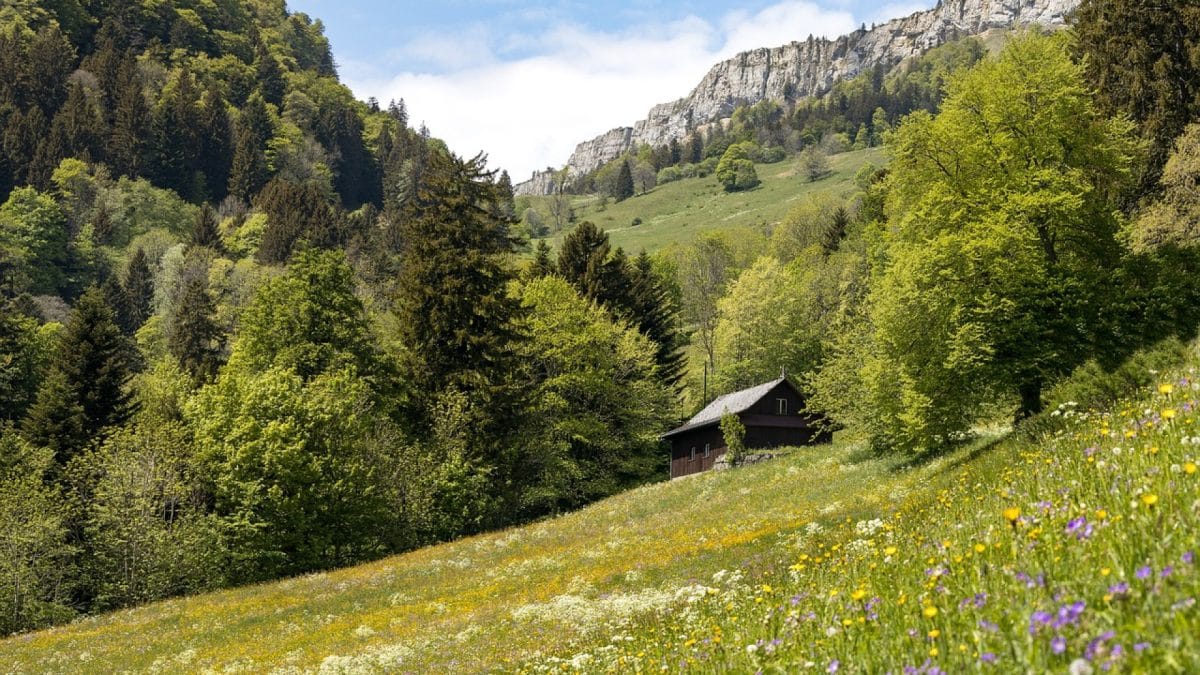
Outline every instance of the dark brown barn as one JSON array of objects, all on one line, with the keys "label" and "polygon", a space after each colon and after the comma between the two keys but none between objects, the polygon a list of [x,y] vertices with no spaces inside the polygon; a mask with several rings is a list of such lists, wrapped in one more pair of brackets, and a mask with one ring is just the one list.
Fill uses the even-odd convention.
[{"label": "dark brown barn", "polygon": [[671,445],[671,479],[705,471],[711,468],[727,450],[719,425],[721,417],[727,412],[736,414],[746,429],[745,442],[747,449],[766,449],[775,447],[807,445],[831,441],[831,432],[817,424],[824,419],[818,415],[804,413],[804,397],[785,376],[780,379],[719,397],[709,404],[685,424],[663,435]]}]

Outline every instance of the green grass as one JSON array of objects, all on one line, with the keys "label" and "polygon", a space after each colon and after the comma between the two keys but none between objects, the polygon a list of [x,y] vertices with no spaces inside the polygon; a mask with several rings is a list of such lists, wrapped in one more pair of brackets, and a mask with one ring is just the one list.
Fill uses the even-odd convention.
[{"label": "green grass", "polygon": [[[796,161],[793,157],[779,163],[755,165],[762,184],[753,190],[727,194],[714,176],[686,179],[662,185],[644,194],[599,209],[600,199],[595,196],[578,197],[574,202],[578,221],[590,220],[608,231],[612,243],[634,254],[643,249],[653,252],[674,243],[686,243],[702,232],[746,226],[769,226],[779,222],[803,197],[820,192],[829,192],[839,196],[848,196],[856,191],[854,176],[867,161],[881,167],[888,162],[883,147],[838,154],[830,158],[831,173],[821,180],[810,182],[796,172]],[[534,205],[549,214],[543,198],[534,198]],[[561,234],[546,239],[552,246],[557,248]],[[634,218],[641,218],[641,224],[633,227]]]},{"label": "green grass", "polygon": [[1200,436],[1194,354],[1187,370],[1158,376],[1157,385],[1103,412],[1059,415],[1040,436],[988,434],[948,454],[914,463],[870,457],[854,443],[803,449],[762,465],[647,486],[553,520],[437,546],[350,569],[150,605],[0,642],[0,671],[21,672],[203,671],[368,672],[576,671],[826,672],[835,659],[843,672],[878,672],[930,665],[952,672],[1065,672],[1071,662],[1089,657],[1097,672],[1106,662],[1120,672],[1196,672],[1200,665],[1199,575],[1194,560],[1200,511]]}]

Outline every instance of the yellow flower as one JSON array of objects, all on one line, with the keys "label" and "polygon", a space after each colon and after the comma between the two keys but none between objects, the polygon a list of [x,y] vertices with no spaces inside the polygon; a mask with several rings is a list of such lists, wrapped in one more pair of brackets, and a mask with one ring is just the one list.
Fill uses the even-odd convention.
[{"label": "yellow flower", "polygon": [[1100,575],[1105,577],[1111,574],[1111,569],[1107,567],[1105,567],[1100,570]]},{"label": "yellow flower", "polygon": [[982,553],[986,550],[986,546],[981,543],[977,543],[973,546],[976,553]]},{"label": "yellow flower", "polygon": [[1147,506],[1154,506],[1158,501],[1159,497],[1155,494],[1149,493],[1151,494],[1143,494],[1141,497],[1141,501]]},{"label": "yellow flower", "polygon": [[851,594],[851,598],[856,601],[862,600],[866,595],[866,591],[860,587]]},{"label": "yellow flower", "polygon": [[1194,474],[1197,470],[1197,465],[1193,462],[1186,462],[1183,467],[1184,472],[1189,475]]},{"label": "yellow flower", "polygon": [[939,652],[938,648],[936,647],[932,647],[929,651],[929,656],[934,657],[938,656]]},{"label": "yellow flower", "polygon": [[1100,509],[1096,511],[1096,516],[1099,520],[1103,520],[1107,518],[1108,512],[1104,509]]},{"label": "yellow flower", "polygon": [[927,618],[934,618],[938,613],[938,608],[934,606],[930,605],[925,607],[921,613]]},{"label": "yellow flower", "polygon": [[1176,411],[1173,409],[1164,409],[1161,413],[1161,417],[1165,420],[1169,420],[1173,419],[1176,415]]},{"label": "yellow flower", "polygon": [[1148,449],[1148,453],[1152,455],[1156,455],[1158,453],[1159,449],[1157,446],[1153,446]]},{"label": "yellow flower", "polygon": [[1170,383],[1164,383],[1159,385],[1158,389],[1159,393],[1167,395],[1173,393],[1174,386]]},{"label": "yellow flower", "polygon": [[1004,509],[1003,516],[1007,521],[1014,525],[1021,514],[1020,508],[1015,506]]},{"label": "yellow flower", "polygon": [[940,630],[934,629],[928,632],[928,637],[931,639],[937,639],[940,635]]},{"label": "yellow flower", "polygon": [[890,556],[895,555],[898,549],[894,546],[887,546],[884,550],[885,555]]}]

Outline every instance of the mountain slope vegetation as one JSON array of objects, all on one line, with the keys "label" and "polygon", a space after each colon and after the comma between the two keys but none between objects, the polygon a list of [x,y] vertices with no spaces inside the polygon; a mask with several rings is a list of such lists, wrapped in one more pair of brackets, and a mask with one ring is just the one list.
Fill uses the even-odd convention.
[{"label": "mountain slope vegetation", "polygon": [[[284,667],[299,672],[471,671],[475,670],[609,672],[687,668],[705,671],[798,670],[877,672],[882,670],[1061,669],[1080,659],[1096,670],[1189,669],[1196,667],[1199,579],[1194,508],[1200,494],[1196,437],[1198,351],[1177,345],[1125,369],[1132,381],[1151,383],[1094,411],[1070,400],[1043,418],[1037,432],[983,431],[978,440],[940,456],[919,459],[871,458],[859,441],[797,450],[768,463],[640,488],[554,520],[457,541],[350,569],[153,605],[4,641],[8,671],[204,669]],[[1097,382],[1120,388],[1121,380],[1081,378],[1060,394],[1104,395]]]}]

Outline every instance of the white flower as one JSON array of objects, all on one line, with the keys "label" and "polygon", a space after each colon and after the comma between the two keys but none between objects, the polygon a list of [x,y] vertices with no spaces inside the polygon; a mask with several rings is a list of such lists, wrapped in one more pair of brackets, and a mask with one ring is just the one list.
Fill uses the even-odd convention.
[{"label": "white flower", "polygon": [[1081,658],[1076,658],[1070,665],[1068,671],[1069,675],[1092,675],[1093,669],[1089,662]]},{"label": "white flower", "polygon": [[755,654],[759,648],[757,644],[750,644],[746,646],[746,650],[748,654]]}]

